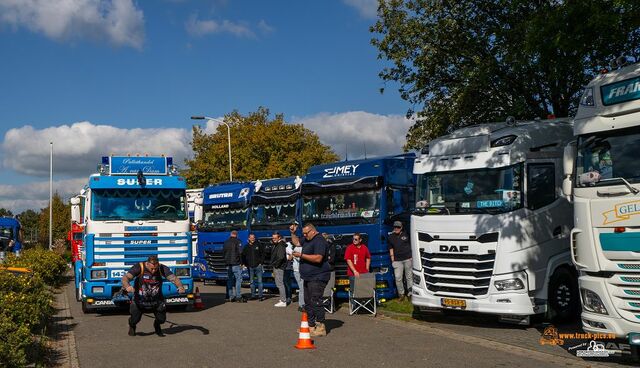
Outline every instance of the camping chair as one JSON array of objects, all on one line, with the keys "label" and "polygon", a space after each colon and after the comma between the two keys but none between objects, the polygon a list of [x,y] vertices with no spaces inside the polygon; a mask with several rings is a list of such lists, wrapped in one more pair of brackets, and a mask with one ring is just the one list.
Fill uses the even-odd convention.
[{"label": "camping chair", "polygon": [[335,282],[335,272],[331,272],[331,276],[329,281],[326,286],[322,297],[322,302],[325,309],[327,313],[333,314],[335,311],[334,290]]},{"label": "camping chair", "polygon": [[356,278],[353,283],[353,290],[349,290],[349,301],[350,315],[355,314],[358,310],[363,309],[375,316],[377,313],[377,301],[375,287],[376,281],[375,274],[371,273],[361,274],[360,277]]}]

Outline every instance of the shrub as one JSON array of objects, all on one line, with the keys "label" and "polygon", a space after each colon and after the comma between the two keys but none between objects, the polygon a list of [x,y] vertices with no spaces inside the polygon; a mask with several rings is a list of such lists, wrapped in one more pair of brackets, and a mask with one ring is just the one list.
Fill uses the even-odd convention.
[{"label": "shrub", "polygon": [[47,286],[39,276],[27,274],[15,275],[6,271],[0,271],[0,361],[9,366],[23,366],[30,361],[42,361],[44,348],[45,323],[53,315],[52,294]]},{"label": "shrub", "polygon": [[57,286],[61,284],[63,276],[67,269],[67,264],[63,257],[51,251],[39,248],[25,250],[18,258],[13,254],[9,254],[4,263],[5,266],[21,267],[29,268],[34,274],[39,276],[46,284],[53,286]]}]

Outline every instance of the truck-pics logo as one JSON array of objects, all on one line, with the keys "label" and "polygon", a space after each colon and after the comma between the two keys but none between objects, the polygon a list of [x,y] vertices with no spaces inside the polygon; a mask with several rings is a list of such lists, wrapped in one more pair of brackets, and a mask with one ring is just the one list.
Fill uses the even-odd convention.
[{"label": "truck-pics logo", "polygon": [[640,201],[625,202],[627,203],[616,204],[613,210],[606,211],[602,213],[604,217],[603,225],[605,225],[621,221],[629,220],[632,215],[636,215],[640,214]]},{"label": "truck-pics logo", "polygon": [[458,246],[454,245],[450,246],[444,245],[440,245],[438,249],[442,252],[465,252],[469,250],[469,246]]},{"label": "truck-pics logo", "polygon": [[355,175],[359,164],[355,165],[350,165],[338,166],[326,169],[324,169],[325,173],[322,178],[328,178],[346,176],[351,176]]}]

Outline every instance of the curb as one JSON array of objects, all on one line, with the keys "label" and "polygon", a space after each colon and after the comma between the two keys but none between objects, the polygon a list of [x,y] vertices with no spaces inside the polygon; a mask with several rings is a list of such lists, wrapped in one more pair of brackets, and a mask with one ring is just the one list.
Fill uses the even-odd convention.
[{"label": "curb", "polygon": [[61,288],[61,295],[58,296],[58,302],[60,305],[60,311],[58,315],[63,318],[60,328],[64,335],[61,350],[66,357],[61,363],[60,365],[64,367],[76,368],[80,368],[76,343],[75,334],[70,325],[72,318],[70,311],[66,287]]}]

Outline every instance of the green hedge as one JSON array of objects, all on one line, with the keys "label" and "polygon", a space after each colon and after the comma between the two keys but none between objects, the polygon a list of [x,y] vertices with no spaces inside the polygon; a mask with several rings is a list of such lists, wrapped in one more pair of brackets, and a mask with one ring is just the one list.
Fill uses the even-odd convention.
[{"label": "green hedge", "polygon": [[54,313],[52,286],[59,286],[67,269],[66,263],[62,257],[50,251],[39,249],[31,249],[23,252],[20,258],[10,255],[2,266],[23,267],[31,269],[32,273],[16,275],[8,271],[0,270],[0,362],[2,367],[21,367],[31,364],[38,366],[46,365],[46,325]]},{"label": "green hedge", "polygon": [[18,257],[10,253],[4,263],[5,266],[20,267],[24,267],[32,270],[34,274],[38,275],[47,284],[53,286],[58,286],[62,283],[64,275],[67,269],[67,263],[63,257],[51,251],[40,248],[36,248],[26,250]]}]

